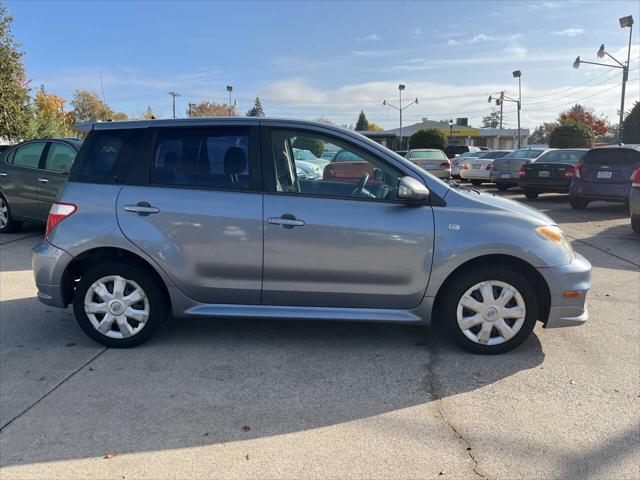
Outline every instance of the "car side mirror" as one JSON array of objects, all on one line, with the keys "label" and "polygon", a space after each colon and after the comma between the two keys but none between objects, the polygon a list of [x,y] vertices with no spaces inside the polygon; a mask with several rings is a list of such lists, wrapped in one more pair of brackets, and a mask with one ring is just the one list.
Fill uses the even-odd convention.
[{"label": "car side mirror", "polygon": [[414,178],[407,176],[405,176],[400,179],[397,192],[397,197],[401,199],[414,202],[426,200],[429,196],[430,192],[426,186]]}]

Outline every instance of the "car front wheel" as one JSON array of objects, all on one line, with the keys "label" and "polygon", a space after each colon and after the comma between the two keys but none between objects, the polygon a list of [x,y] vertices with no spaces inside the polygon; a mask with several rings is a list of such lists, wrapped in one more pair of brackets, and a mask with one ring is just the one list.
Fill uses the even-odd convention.
[{"label": "car front wheel", "polygon": [[518,272],[507,267],[495,266],[474,269],[457,276],[446,292],[441,305],[441,320],[450,337],[465,350],[481,354],[497,354],[509,351],[521,344],[531,334],[538,316],[538,304],[536,294],[531,282]]},{"label": "car front wheel", "polygon": [[137,266],[120,263],[109,263],[90,268],[82,277],[75,290],[73,301],[74,312],[79,325],[86,334],[97,342],[109,347],[124,348],[136,346],[148,340],[156,331],[166,317],[168,308],[162,291],[156,279],[144,269]]},{"label": "car front wheel", "polygon": [[537,192],[530,190],[525,190],[524,192],[527,199],[534,199],[538,198],[539,194],[539,192]]}]

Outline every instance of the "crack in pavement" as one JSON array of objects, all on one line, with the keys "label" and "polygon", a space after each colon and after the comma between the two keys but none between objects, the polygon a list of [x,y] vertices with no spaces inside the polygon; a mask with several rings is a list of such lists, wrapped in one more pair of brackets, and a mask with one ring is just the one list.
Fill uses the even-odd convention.
[{"label": "crack in pavement", "polygon": [[78,368],[72,372],[42,396],[30,405],[17,415],[0,427],[0,433],[5,430],[5,428],[21,417],[29,411],[39,403],[51,394],[57,389],[90,364],[105,352],[109,349],[105,347],[90,359]]},{"label": "crack in pavement", "polygon": [[445,414],[443,409],[444,403],[441,396],[438,392],[439,390],[434,369],[434,366],[438,357],[437,350],[433,342],[431,342],[431,347],[430,351],[431,355],[431,360],[427,365],[427,373],[429,377],[428,383],[429,391],[433,398],[437,413],[445,424],[448,426],[465,448],[468,455],[473,465],[473,473],[479,478],[485,480],[492,480],[492,477],[480,470],[479,462],[473,452],[471,444],[448,419]]}]

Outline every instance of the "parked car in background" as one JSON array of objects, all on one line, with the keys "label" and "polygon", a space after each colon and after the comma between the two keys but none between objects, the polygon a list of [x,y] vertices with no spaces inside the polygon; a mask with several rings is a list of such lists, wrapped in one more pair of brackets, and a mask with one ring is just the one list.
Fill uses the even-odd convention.
[{"label": "parked car in background", "polygon": [[318,165],[308,161],[296,158],[296,161],[295,165],[298,178],[303,179],[315,179],[322,178],[323,172],[323,168]]},{"label": "parked car in background", "polygon": [[575,166],[581,161],[588,149],[585,148],[581,149],[566,149],[550,150],[542,154],[532,163],[525,164],[520,168],[519,177],[519,185],[523,190],[526,197],[530,199],[536,199],[540,193],[568,193],[571,181],[575,174]]},{"label": "parked car in background", "polygon": [[498,158],[501,158],[511,152],[508,150],[496,150],[492,151],[486,151],[476,152],[479,154],[468,154],[474,156],[466,157],[460,171],[460,175],[461,179],[470,181],[474,185],[480,185],[484,182],[489,182],[494,160]]},{"label": "parked car in background", "polygon": [[445,147],[444,151],[448,158],[453,158],[458,155],[469,152],[474,152],[481,151],[480,147],[464,145],[449,145]]},{"label": "parked car in background", "polygon": [[[538,319],[546,328],[581,325],[589,318],[585,304],[592,268],[587,260],[575,253],[559,227],[547,215],[516,202],[443,182],[384,147],[352,131],[317,123],[249,118],[108,122],[86,125],[88,136],[56,203],[51,208],[45,239],[34,248],[32,261],[38,297],[44,304],[64,308],[71,303],[80,328],[95,341],[113,347],[132,347],[150,339],[171,311],[174,318],[195,317],[321,319],[423,324],[437,320],[457,344],[476,353],[492,354],[509,351],[529,338]],[[370,165],[365,174],[351,181],[297,179],[292,141],[302,137],[336,145]]]},{"label": "parked car in background", "polygon": [[586,208],[591,201],[598,200],[627,203],[629,200],[633,171],[640,166],[640,145],[618,145],[620,146],[599,147],[589,150],[584,156],[581,162],[576,165],[575,172],[570,185],[569,200],[572,207],[578,209]]},{"label": "parked car in background", "polygon": [[45,223],[51,206],[67,176],[82,142],[77,139],[59,138],[61,139],[34,140],[21,143],[13,147],[0,158],[0,233],[17,232],[24,222]]},{"label": "parked car in background", "polygon": [[634,172],[632,179],[632,183],[629,200],[630,209],[631,225],[634,232],[640,234],[640,166]]},{"label": "parked car in background", "polygon": [[443,151],[436,149],[409,149],[405,157],[412,162],[438,178],[442,178],[447,179],[451,178],[451,163]]},{"label": "parked car in background", "polygon": [[403,157],[406,157],[406,155],[408,151],[409,150],[398,150],[394,152]]},{"label": "parked car in background", "polygon": [[293,148],[294,155],[297,160],[301,160],[306,162],[311,163],[317,166],[322,170],[330,161],[326,159],[316,157],[310,150],[306,150],[295,148]]},{"label": "parked car in background", "polygon": [[518,185],[520,167],[525,164],[533,162],[538,157],[550,149],[530,148],[525,148],[512,151],[501,158],[494,160],[493,167],[490,174],[490,182],[495,183],[499,191],[506,191],[510,187]]},{"label": "parked car in background", "polygon": [[338,151],[336,150],[325,150],[322,154],[320,158],[324,160],[330,161],[334,158]]},{"label": "parked car in background", "polygon": [[465,159],[470,158],[476,158],[486,153],[485,151],[479,150],[478,151],[462,153],[450,159],[452,167],[452,178],[460,178],[460,172],[461,168],[464,163]]}]

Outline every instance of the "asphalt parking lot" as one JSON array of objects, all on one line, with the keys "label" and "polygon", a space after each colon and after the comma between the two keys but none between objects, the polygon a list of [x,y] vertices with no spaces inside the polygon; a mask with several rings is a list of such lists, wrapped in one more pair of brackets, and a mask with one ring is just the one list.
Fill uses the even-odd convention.
[{"label": "asphalt parking lot", "polygon": [[583,211],[571,210],[564,195],[546,195],[528,202],[517,190],[506,195],[535,206],[554,218],[572,238],[574,247],[593,263],[593,286],[588,299],[591,320],[583,327],[551,330],[536,327],[535,334],[521,347],[503,356],[483,357],[468,354],[448,344],[438,333],[420,328],[390,325],[281,321],[186,320],[170,322],[149,342],[133,350],[106,349],[87,338],[76,325],[71,311],[48,308],[36,300],[29,250],[43,237],[39,228],[0,237],[0,479],[49,478],[485,478],[601,478],[640,479],[640,238],[631,232],[627,210],[622,206],[595,202]]}]

